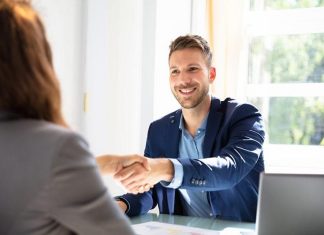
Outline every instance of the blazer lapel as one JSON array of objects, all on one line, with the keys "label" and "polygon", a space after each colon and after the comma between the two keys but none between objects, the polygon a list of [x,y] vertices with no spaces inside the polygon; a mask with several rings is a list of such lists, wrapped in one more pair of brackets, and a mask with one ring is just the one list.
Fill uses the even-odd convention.
[{"label": "blazer lapel", "polygon": [[172,158],[177,158],[179,153],[179,144],[181,132],[179,128],[179,126],[181,115],[181,110],[179,110],[170,115],[169,119],[169,123],[165,142],[167,145],[166,149],[167,153],[166,152],[167,157]]},{"label": "blazer lapel", "polygon": [[[172,113],[169,117],[169,121],[166,132],[165,140],[166,146],[165,151],[166,149],[166,157],[169,158],[178,158],[179,152],[179,144],[181,133],[179,126],[181,115],[181,110],[177,110],[176,112]],[[175,210],[175,190],[173,189],[167,189],[163,192],[166,194],[167,200],[168,212],[169,214],[173,214]]]},{"label": "blazer lapel", "polygon": [[210,110],[207,122],[206,130],[206,134],[204,140],[203,147],[203,151],[204,157],[211,157],[213,152],[214,146],[215,143],[216,145],[216,138],[218,131],[219,133],[220,126],[223,116],[223,111],[221,108],[221,103],[219,99],[212,98]]}]

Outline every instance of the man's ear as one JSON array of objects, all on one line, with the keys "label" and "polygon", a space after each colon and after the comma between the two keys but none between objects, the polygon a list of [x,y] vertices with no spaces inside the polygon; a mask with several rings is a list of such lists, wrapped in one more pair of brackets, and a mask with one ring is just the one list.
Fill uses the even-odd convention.
[{"label": "man's ear", "polygon": [[210,67],[209,72],[209,78],[210,82],[213,82],[216,78],[216,68],[214,67]]}]

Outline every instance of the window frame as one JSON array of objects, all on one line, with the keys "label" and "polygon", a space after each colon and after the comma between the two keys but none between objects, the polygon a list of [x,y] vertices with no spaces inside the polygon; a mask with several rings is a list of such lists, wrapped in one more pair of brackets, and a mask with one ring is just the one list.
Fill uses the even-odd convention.
[{"label": "window frame", "polygon": [[[324,96],[324,83],[284,83],[256,84],[248,83],[248,69],[249,47],[252,38],[262,36],[303,34],[314,33],[324,33],[324,7],[312,8],[276,10],[252,10],[249,5],[249,1],[243,1],[239,3],[234,0],[229,0],[225,3],[220,0],[215,0],[214,14],[219,16],[215,18],[215,33],[214,37],[216,41],[214,50],[216,67],[220,78],[213,87],[214,94],[224,97],[231,96],[245,101],[250,98],[291,97],[320,97]],[[267,139],[264,146],[266,170],[268,172],[303,173],[324,173],[324,146],[273,144],[269,144]],[[236,4],[235,8],[232,7]]]}]

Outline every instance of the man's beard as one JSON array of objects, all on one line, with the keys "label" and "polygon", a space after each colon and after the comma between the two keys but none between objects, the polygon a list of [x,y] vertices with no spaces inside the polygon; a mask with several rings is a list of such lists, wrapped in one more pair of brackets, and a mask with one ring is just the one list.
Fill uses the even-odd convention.
[{"label": "man's beard", "polygon": [[[187,109],[191,109],[197,107],[204,99],[208,94],[209,91],[208,86],[201,91],[199,93],[197,97],[198,98],[193,98],[191,102],[188,103],[186,99],[182,99],[184,98],[180,96],[182,95],[177,95],[180,93],[174,91],[172,92],[174,96],[177,100],[181,106],[183,108]],[[174,90],[179,90],[179,88],[178,88]]]}]

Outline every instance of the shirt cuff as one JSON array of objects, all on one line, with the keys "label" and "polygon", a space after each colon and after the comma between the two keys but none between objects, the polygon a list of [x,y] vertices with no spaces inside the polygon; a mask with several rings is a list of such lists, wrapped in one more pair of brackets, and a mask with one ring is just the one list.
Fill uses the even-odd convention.
[{"label": "shirt cuff", "polygon": [[175,189],[180,187],[182,183],[183,179],[183,167],[181,163],[178,160],[174,159],[168,159],[173,163],[174,169],[174,176],[171,182],[170,183],[163,181],[160,183],[165,187],[169,188],[173,188]]}]

